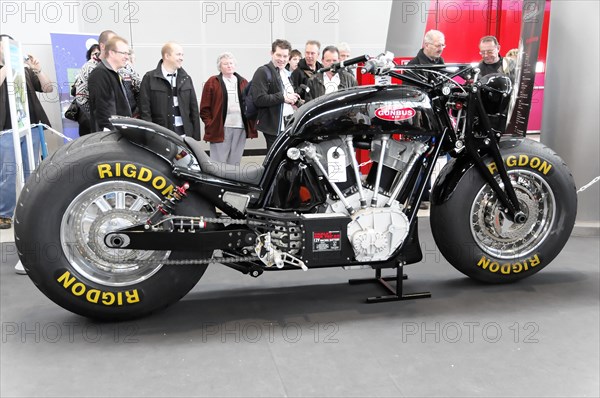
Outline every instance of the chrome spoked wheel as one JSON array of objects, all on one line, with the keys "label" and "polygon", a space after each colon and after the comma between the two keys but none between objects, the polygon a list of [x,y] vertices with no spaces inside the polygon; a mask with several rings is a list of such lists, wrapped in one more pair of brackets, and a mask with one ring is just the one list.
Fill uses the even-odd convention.
[{"label": "chrome spoked wheel", "polygon": [[[508,173],[511,183],[514,188],[522,210],[526,216],[526,221],[522,223],[516,223],[510,220],[507,216],[502,205],[494,192],[488,184],[484,185],[475,197],[471,207],[471,220],[470,225],[473,238],[480,249],[492,256],[502,259],[511,259],[527,255],[535,250],[547,238],[556,213],[556,205],[554,193],[546,181],[537,174],[526,170],[515,170]],[[497,177],[499,184],[503,187],[499,177]]]},{"label": "chrome spoked wheel", "polygon": [[144,222],[155,209],[156,204],[160,202],[160,198],[147,188],[138,184],[124,181],[113,181],[95,184],[79,194],[70,204],[63,216],[60,229],[60,236],[63,252],[70,263],[81,275],[89,280],[103,285],[116,287],[133,285],[142,282],[158,272],[162,265],[156,261],[166,259],[170,252],[117,249],[108,248],[104,243],[104,237],[107,233]]}]

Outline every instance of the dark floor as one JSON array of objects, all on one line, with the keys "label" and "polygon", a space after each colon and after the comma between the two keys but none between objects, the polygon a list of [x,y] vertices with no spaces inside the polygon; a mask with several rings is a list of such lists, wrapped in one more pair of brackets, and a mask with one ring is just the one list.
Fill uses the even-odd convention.
[{"label": "dark floor", "polygon": [[196,288],[177,305],[146,319],[120,324],[94,323],[61,309],[43,296],[27,277],[14,274],[14,243],[2,243],[0,277],[2,339],[1,350],[1,396],[53,396],[57,397],[142,396],[413,396],[503,396],[599,396],[600,259],[599,238],[572,237],[559,257],[545,270],[531,278],[512,285],[488,286],[473,282],[454,270],[436,250],[426,221],[421,223],[421,240],[425,254],[423,262],[407,268],[406,292],[431,290],[433,297],[422,300],[365,305],[364,298],[382,293],[376,285],[349,286],[347,279],[371,276],[369,270],[345,271],[339,269],[267,273],[257,280],[220,266],[211,266]]}]

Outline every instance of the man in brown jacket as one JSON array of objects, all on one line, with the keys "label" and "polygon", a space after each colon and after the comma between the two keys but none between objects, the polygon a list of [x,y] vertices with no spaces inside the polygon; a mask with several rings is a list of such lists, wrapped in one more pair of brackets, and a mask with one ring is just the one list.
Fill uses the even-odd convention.
[{"label": "man in brown jacket", "polygon": [[238,164],[241,160],[245,146],[246,138],[256,138],[258,135],[253,121],[247,120],[242,109],[242,92],[248,84],[247,80],[235,72],[235,58],[231,53],[225,52],[217,57],[217,67],[220,73],[209,78],[203,88],[200,106],[200,116],[205,125],[204,141],[210,142],[210,155],[213,160],[230,164]]}]

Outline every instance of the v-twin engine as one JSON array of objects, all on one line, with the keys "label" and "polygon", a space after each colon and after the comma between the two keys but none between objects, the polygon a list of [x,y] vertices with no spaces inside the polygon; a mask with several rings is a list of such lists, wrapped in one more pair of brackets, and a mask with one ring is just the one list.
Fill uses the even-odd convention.
[{"label": "v-twin engine", "polygon": [[404,141],[392,140],[387,134],[372,139],[370,148],[371,170],[366,176],[361,173],[354,153],[353,136],[348,136],[313,144],[308,142],[299,148],[304,157],[329,184],[333,192],[329,197],[325,212],[349,215],[351,220],[347,227],[347,235],[358,261],[384,261],[390,258],[406,239],[409,231],[409,221],[403,211],[403,205],[398,202],[398,196],[408,181],[412,170],[427,149],[427,145],[419,141]]}]

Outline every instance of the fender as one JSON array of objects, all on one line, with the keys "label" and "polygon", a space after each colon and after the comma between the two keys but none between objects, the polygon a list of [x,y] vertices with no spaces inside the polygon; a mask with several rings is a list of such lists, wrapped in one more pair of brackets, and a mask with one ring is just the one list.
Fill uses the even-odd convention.
[{"label": "fender", "polygon": [[[443,168],[435,182],[432,188],[430,199],[432,204],[440,205],[446,202],[452,195],[458,184],[464,176],[475,164],[472,158],[468,156],[463,156],[458,158],[454,159]],[[517,147],[523,142],[523,138],[517,138],[511,137],[506,139],[502,139],[498,144],[500,150]]]},{"label": "fender", "polygon": [[123,136],[127,140],[133,144],[145,149],[154,154],[159,156],[165,160],[173,167],[184,168],[196,172],[200,172],[201,170],[198,160],[179,135],[157,124],[143,120],[125,117],[113,117],[109,119],[112,124]]}]

